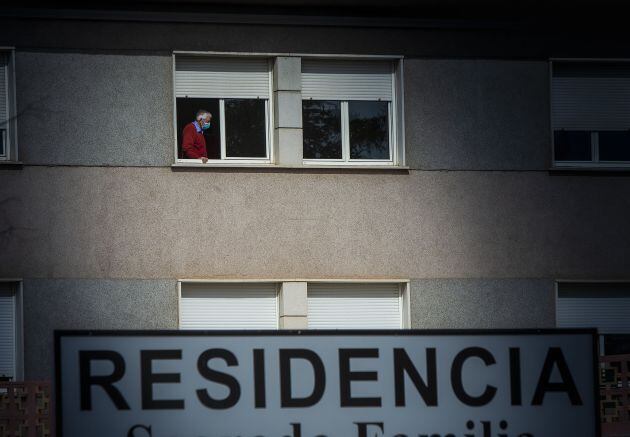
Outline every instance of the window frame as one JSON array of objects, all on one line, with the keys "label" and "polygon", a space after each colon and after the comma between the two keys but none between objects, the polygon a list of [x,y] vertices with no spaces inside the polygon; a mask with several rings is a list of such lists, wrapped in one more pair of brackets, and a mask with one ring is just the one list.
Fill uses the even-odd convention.
[{"label": "window frame", "polygon": [[24,381],[24,327],[23,280],[14,278],[0,278],[0,284],[5,285],[11,288],[15,298],[15,343],[14,358],[15,374],[12,382],[20,381]]},{"label": "window frame", "polygon": [[[273,138],[274,113],[273,82],[273,59],[270,55],[253,53],[232,53],[177,51],[172,52],[172,82],[173,104],[174,148],[175,163],[190,166],[224,166],[271,165],[275,162]],[[181,134],[177,126],[176,68],[176,59],[178,55],[223,58],[263,58],[267,60],[268,83],[269,97],[265,101],[265,127],[266,157],[257,158],[253,157],[226,157],[225,107],[225,100],[231,99],[226,97],[216,98],[219,102],[220,144],[221,159],[208,159],[207,163],[203,164],[200,159],[178,158],[178,139]]]},{"label": "window frame", "polygon": [[630,63],[630,59],[624,58],[619,59],[609,58],[550,58],[548,74],[550,121],[550,134],[551,152],[550,159],[552,164],[552,168],[559,169],[613,169],[630,170],[630,161],[601,161],[599,158],[599,131],[583,130],[590,133],[591,155],[592,159],[589,161],[564,161],[556,160],[555,155],[555,136],[553,112],[553,93],[554,63],[588,62],[597,63]]},{"label": "window frame", "polygon": [[16,96],[15,55],[15,47],[0,46],[0,53],[7,54],[8,58],[7,70],[4,84],[0,84],[0,86],[4,86],[7,98],[6,105],[6,109],[8,116],[7,125],[1,129],[5,147],[4,154],[0,154],[0,163],[13,163],[18,162],[18,150]]},{"label": "window frame", "polygon": [[[404,165],[404,116],[403,57],[385,57],[359,56],[349,57],[345,56],[307,55],[302,55],[303,58],[328,60],[365,61],[391,61],[392,93],[392,100],[363,100],[367,102],[388,102],[388,117],[389,159],[350,159],[349,103],[355,100],[341,99],[333,100],[340,102],[341,119],[342,159],[311,159],[303,158],[304,167],[313,166],[359,166],[400,167]],[[302,96],[302,101],[316,99],[307,99]]]}]

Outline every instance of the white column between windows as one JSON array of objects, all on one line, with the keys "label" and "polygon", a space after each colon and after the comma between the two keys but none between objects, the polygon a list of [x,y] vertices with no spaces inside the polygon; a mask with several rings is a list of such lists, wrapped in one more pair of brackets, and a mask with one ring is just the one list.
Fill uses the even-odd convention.
[{"label": "white column between windows", "polygon": [[276,57],[274,61],[273,74],[274,124],[274,145],[277,164],[284,165],[302,165],[303,153],[302,108],[301,81],[301,57]]},{"label": "white column between windows", "polygon": [[279,307],[280,329],[308,329],[307,314],[307,282],[283,282],[280,287],[279,298]]}]

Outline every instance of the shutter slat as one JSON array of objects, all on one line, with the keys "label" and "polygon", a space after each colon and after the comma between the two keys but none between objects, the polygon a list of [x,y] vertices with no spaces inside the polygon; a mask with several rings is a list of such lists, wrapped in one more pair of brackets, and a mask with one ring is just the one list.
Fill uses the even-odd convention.
[{"label": "shutter slat", "polygon": [[572,66],[570,74],[566,74],[563,66],[558,67],[552,79],[552,112],[554,129],[603,131],[608,130],[630,130],[630,77],[624,69],[615,69],[613,65],[594,65]]},{"label": "shutter slat", "polygon": [[223,98],[269,98],[270,78],[268,59],[260,58],[220,58],[197,56],[176,56],[175,89],[176,97]]},{"label": "shutter slat", "polygon": [[181,313],[180,328],[185,329],[277,329],[278,324],[276,284],[270,283],[239,284],[186,284],[182,285]]},{"label": "shutter slat", "polygon": [[12,292],[0,291],[0,376],[4,375],[6,376],[15,377],[15,349],[16,345],[15,338],[15,297]]},{"label": "shutter slat", "polygon": [[302,59],[302,97],[306,99],[327,100],[375,100],[392,101],[392,63],[385,61],[354,61],[332,60],[316,60]]},{"label": "shutter slat", "polygon": [[401,329],[402,321],[400,306],[400,289],[398,284],[349,284],[313,283],[308,285],[308,328],[313,329]]}]

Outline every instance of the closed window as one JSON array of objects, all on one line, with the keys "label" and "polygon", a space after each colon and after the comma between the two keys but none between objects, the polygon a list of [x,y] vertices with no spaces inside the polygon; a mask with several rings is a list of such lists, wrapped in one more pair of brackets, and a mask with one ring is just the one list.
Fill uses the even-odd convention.
[{"label": "closed window", "polygon": [[[266,163],[271,161],[269,124],[271,84],[270,62],[267,58],[251,57],[221,57],[182,55],[175,55],[175,88],[177,128],[176,153],[179,162],[194,162],[207,159],[216,163],[228,162],[255,163]],[[211,114],[211,118],[199,120],[200,112]]]},{"label": "closed window", "polygon": [[308,316],[308,329],[400,329],[404,327],[403,294],[403,284],[395,283],[309,283],[307,294]]},{"label": "closed window", "polygon": [[180,320],[179,324],[181,329],[278,329],[278,288],[276,283],[259,283],[181,283]]},{"label": "closed window", "polygon": [[0,282],[0,381],[12,381],[22,379],[20,367],[21,317],[19,293],[19,284],[12,282]]},{"label": "closed window", "polygon": [[552,82],[552,114],[554,154],[554,162],[556,166],[597,167],[623,167],[630,166],[630,62],[554,62]]},{"label": "closed window", "polygon": [[397,164],[397,135],[396,64],[390,61],[329,60],[302,58],[302,88],[303,156],[305,163],[346,164]]},{"label": "closed window", "polygon": [[0,49],[0,160],[4,161],[13,160],[17,160],[16,122],[15,112],[13,69],[13,51]]}]

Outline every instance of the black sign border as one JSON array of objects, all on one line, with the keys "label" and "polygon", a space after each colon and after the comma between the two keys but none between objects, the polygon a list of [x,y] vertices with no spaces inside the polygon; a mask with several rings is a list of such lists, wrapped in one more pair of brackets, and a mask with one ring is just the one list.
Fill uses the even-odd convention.
[{"label": "black sign border", "polygon": [[594,405],[595,411],[595,437],[601,437],[600,393],[599,384],[599,334],[597,328],[547,328],[543,329],[419,329],[385,330],[368,329],[364,330],[336,330],[332,329],[320,330],[164,330],[160,329],[154,330],[54,330],[55,394],[55,425],[57,437],[63,437],[62,428],[62,404],[61,395],[62,391],[61,376],[61,337],[89,336],[100,337],[110,336],[129,337],[164,336],[170,337],[219,336],[267,336],[271,337],[282,336],[399,336],[475,336],[486,335],[490,336],[505,335],[591,335],[592,340]]}]

